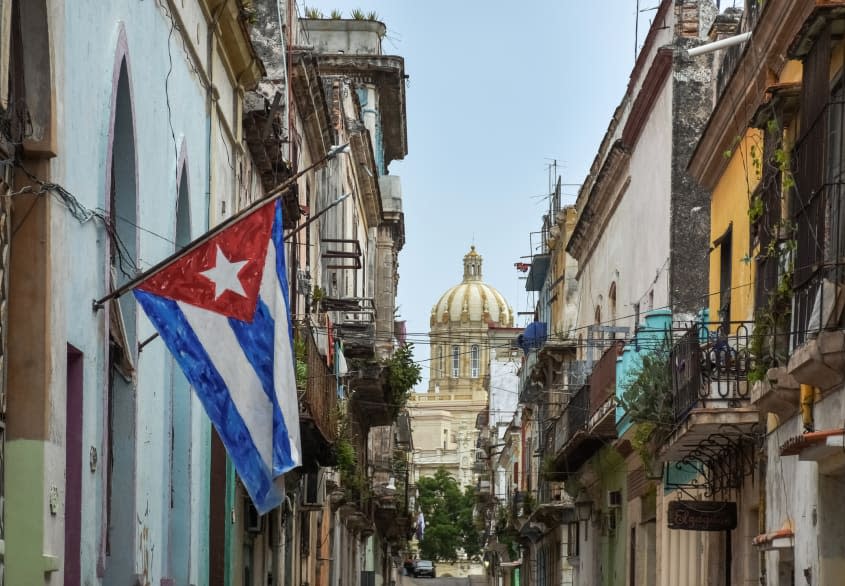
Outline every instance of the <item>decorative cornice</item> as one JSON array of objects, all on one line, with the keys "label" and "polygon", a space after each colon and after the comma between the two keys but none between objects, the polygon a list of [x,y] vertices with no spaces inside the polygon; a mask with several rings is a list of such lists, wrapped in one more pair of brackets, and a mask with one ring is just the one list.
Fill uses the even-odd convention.
[{"label": "decorative cornice", "polygon": [[218,15],[217,28],[221,46],[237,83],[245,89],[252,89],[265,74],[265,69],[253,46],[245,16],[245,11],[242,0],[200,0],[208,15]]},{"label": "decorative cornice", "polygon": [[408,152],[407,141],[407,128],[405,94],[405,79],[404,58],[397,56],[338,54],[319,54],[318,59],[320,75],[340,75],[362,83],[372,83],[377,87],[379,95],[379,106],[382,123],[384,146],[385,166],[393,160],[403,159]]},{"label": "decorative cornice", "polygon": [[657,97],[664,86],[672,69],[672,57],[673,53],[671,47],[661,47],[657,52],[633,104],[622,132],[622,141],[627,149],[633,150],[654,106]]},{"label": "decorative cornice", "polygon": [[296,105],[302,118],[310,155],[313,160],[318,160],[324,157],[331,147],[332,143],[332,122],[324,91],[318,75],[315,56],[307,51],[294,51],[291,55],[291,87]]},{"label": "decorative cornice", "polygon": [[630,157],[630,152],[623,144],[621,140],[617,140],[611,148],[594,183],[567,245],[566,251],[579,262],[579,268],[585,265],[600,235],[623,193],[627,184],[621,182],[627,174]]},{"label": "decorative cornice", "polygon": [[359,194],[362,200],[366,220],[369,227],[377,227],[381,222],[383,214],[383,209],[377,169],[370,135],[362,123],[349,129],[349,143],[351,147],[352,159],[354,166],[354,172],[360,187]]},{"label": "decorative cornice", "polygon": [[658,34],[663,28],[657,23],[663,23],[668,13],[669,9],[672,5],[672,0],[662,0],[655,14],[652,25],[639,52],[633,69],[630,76],[627,91],[628,95],[633,91],[634,87],[646,65],[648,57],[650,54]]}]

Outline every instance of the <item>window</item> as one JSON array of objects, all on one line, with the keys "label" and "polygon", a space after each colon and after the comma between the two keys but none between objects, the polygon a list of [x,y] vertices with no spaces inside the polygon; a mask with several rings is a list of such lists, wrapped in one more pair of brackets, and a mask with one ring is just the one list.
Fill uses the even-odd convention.
[{"label": "window", "polygon": [[[109,346],[107,350],[109,363],[106,393],[107,398],[106,461],[106,552],[109,556],[103,583],[119,583],[117,576],[131,573],[130,563],[122,552],[132,551],[135,535],[135,498],[128,483],[134,477],[136,469],[136,446],[135,393],[132,372],[137,359],[136,303],[128,294],[110,303],[108,332]],[[109,248],[110,274],[113,287],[122,285],[132,278],[137,261],[137,204],[134,131],[128,71],[124,60],[120,66],[115,106],[113,139],[110,165],[111,177],[109,188],[109,220],[120,244],[111,241]]]},{"label": "window", "polygon": [[445,362],[444,347],[440,345],[439,349],[439,371],[438,376],[443,377],[446,371]]},{"label": "window", "polygon": [[714,241],[714,246],[719,249],[720,276],[719,285],[719,303],[718,316],[723,332],[727,334],[730,330],[731,310],[732,266],[732,225],[729,225],[724,234]]},{"label": "window", "polygon": [[617,294],[616,283],[615,281],[611,284],[608,295],[608,299],[610,325],[614,326],[616,325],[617,311]]},{"label": "window", "polygon": [[579,554],[579,528],[580,524],[577,522],[567,524],[568,534],[568,550],[567,555],[570,557],[577,557]]},{"label": "window", "polygon": [[479,345],[472,345],[471,350],[471,378],[478,378],[479,374],[479,365],[480,361],[479,350]]},{"label": "window", "polygon": [[455,345],[452,348],[452,378],[457,378],[459,375],[460,359],[459,346]]},{"label": "window", "polygon": [[803,343],[821,280],[825,275],[822,268],[825,261],[824,243],[835,235],[825,233],[827,205],[837,199],[837,185],[825,185],[839,173],[839,164],[831,165],[831,158],[837,156],[839,131],[829,127],[838,123],[837,107],[830,102],[837,96],[838,87],[831,94],[829,73],[831,48],[831,31],[829,26],[821,32],[804,60],[800,102],[799,124],[800,134],[794,148],[793,161],[794,187],[789,195],[796,244],[792,284],[794,293],[792,316],[793,344],[797,346]]}]

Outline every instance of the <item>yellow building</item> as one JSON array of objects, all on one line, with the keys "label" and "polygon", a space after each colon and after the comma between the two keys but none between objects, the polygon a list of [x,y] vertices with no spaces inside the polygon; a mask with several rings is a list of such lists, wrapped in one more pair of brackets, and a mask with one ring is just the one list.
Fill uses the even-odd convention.
[{"label": "yellow building", "polygon": [[514,337],[512,309],[500,293],[482,280],[482,258],[473,245],[463,259],[463,281],[446,291],[432,308],[430,323],[431,356],[428,392],[413,395],[409,404],[412,421],[416,477],[433,475],[438,467],[443,466],[454,476],[461,486],[472,484],[477,434],[476,417],[487,407],[491,360],[510,360],[510,343]]}]

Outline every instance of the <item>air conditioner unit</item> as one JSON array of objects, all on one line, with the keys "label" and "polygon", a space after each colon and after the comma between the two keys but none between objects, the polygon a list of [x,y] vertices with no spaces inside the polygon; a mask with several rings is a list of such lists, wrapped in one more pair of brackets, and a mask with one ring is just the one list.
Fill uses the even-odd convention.
[{"label": "air conditioner unit", "polygon": [[297,276],[298,286],[301,291],[310,291],[311,287],[311,276],[310,271],[301,269],[297,270]]},{"label": "air conditioner unit", "polygon": [[620,508],[622,505],[622,496],[621,491],[607,491],[607,507],[611,509],[616,508]]},{"label": "air conditioner unit", "polygon": [[308,472],[303,475],[302,504],[304,508],[322,508],[324,503],[325,494],[326,490],[325,485],[325,474],[322,468],[318,468],[316,471]]}]

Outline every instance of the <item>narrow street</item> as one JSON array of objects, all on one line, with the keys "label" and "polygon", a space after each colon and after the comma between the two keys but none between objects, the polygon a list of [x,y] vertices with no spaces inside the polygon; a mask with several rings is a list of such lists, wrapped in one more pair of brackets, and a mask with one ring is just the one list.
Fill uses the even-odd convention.
[{"label": "narrow street", "polygon": [[830,586],[845,582],[845,0],[392,1],[388,0],[0,0],[0,586]]},{"label": "narrow street", "polygon": [[403,586],[484,586],[486,583],[484,576],[454,577],[445,577],[427,578],[423,577],[417,578],[406,576],[403,579]]}]

